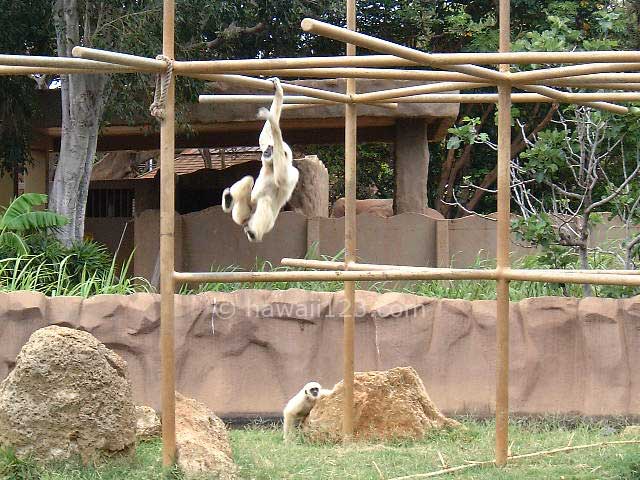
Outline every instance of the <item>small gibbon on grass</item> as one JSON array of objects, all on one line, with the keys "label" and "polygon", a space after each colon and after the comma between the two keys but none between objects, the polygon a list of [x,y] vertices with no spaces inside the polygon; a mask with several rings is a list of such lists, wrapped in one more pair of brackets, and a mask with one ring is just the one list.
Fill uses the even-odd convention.
[{"label": "small gibbon on grass", "polygon": [[287,403],[283,411],[283,421],[284,439],[287,443],[294,439],[294,429],[297,422],[304,420],[310,412],[317,400],[331,393],[332,390],[325,389],[318,383],[313,381],[308,383],[293,397]]}]

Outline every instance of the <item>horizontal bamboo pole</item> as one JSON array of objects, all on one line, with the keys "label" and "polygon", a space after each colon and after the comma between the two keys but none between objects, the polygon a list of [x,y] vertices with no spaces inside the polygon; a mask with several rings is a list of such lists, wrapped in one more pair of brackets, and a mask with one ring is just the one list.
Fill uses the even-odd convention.
[{"label": "horizontal bamboo pole", "polygon": [[465,280],[489,280],[496,279],[496,271],[488,269],[458,269],[426,268],[417,270],[409,269],[365,271],[281,271],[259,272],[174,272],[174,278],[175,282],[194,283],[208,283],[213,282],[226,283],[245,282],[254,283],[292,281],[378,281],[405,280],[448,280],[452,279]]},{"label": "horizontal bamboo pole", "polygon": [[543,95],[558,100],[569,103],[575,103],[620,114],[624,114],[628,113],[628,108],[623,106],[612,104],[606,102],[600,101],[591,102],[587,101],[580,101],[571,98],[569,93],[556,90],[549,87],[536,85],[518,85],[518,88]]},{"label": "horizontal bamboo pole", "polygon": [[497,275],[512,281],[529,281],[551,283],[562,283],[583,284],[606,285],[640,286],[640,275],[616,273],[586,273],[590,271],[550,270],[544,270],[506,269]]},{"label": "horizontal bamboo pole", "polygon": [[[283,106],[283,110],[294,110],[323,107],[327,105],[317,104],[287,104]],[[373,103],[359,104],[362,105],[372,107],[383,108],[389,110],[397,110],[399,107],[398,103],[385,103],[381,102],[379,103]]]},{"label": "horizontal bamboo pole", "polygon": [[359,263],[348,263],[337,261],[331,261],[293,258],[283,258],[280,265],[296,268],[306,268],[328,270],[349,270],[358,271],[369,270],[373,271],[392,270],[405,270],[418,271],[425,270],[430,271],[434,269],[430,267],[420,267],[400,265],[369,264]]},{"label": "horizontal bamboo pole", "polygon": [[33,75],[37,74],[50,75],[83,74],[109,74],[132,73],[136,72],[137,70],[133,68],[115,65],[112,67],[93,67],[89,69],[83,68],[49,67],[12,66],[0,66],[0,76],[23,75]]},{"label": "horizontal bamboo pole", "polygon": [[627,83],[640,82],[640,74],[636,73],[613,73],[605,74],[599,73],[601,74],[595,74],[583,75],[575,77],[570,77],[559,79],[551,79],[544,83],[551,85],[565,85],[569,86],[580,85],[578,86],[587,85],[593,83],[616,83],[620,82]]},{"label": "horizontal bamboo pole", "polygon": [[383,100],[393,98],[398,98],[422,94],[445,92],[455,90],[474,89],[488,86],[482,83],[458,82],[439,82],[433,84],[392,89],[360,94],[355,95],[354,101],[361,103]]},{"label": "horizontal bamboo pole", "polygon": [[611,90],[636,91],[640,91],[640,83],[589,83],[582,85],[563,85],[557,84],[557,85],[576,88],[592,89]]},{"label": "horizontal bamboo pole", "polygon": [[348,56],[320,57],[284,58],[272,59],[246,59],[202,61],[180,61],[175,64],[174,69],[178,74],[209,73],[249,73],[254,70],[297,69],[347,67],[391,67],[414,66],[416,63],[390,55],[367,55],[354,57]]},{"label": "horizontal bamboo pole", "polygon": [[[343,42],[352,44],[375,51],[393,55],[424,65],[438,65],[431,54],[400,45],[329,24],[308,18],[301,21],[301,27],[305,31]],[[468,74],[479,77],[497,81],[508,82],[509,78],[507,74],[502,72],[472,65],[449,65],[449,70]]]},{"label": "horizontal bamboo pole", "polygon": [[233,283],[240,282],[255,283],[293,281],[369,281],[426,280],[495,280],[502,278],[512,281],[524,281],[553,283],[640,286],[640,275],[613,273],[588,273],[583,271],[555,270],[489,269],[413,268],[369,270],[292,271],[250,272],[174,272],[173,278],[176,282],[189,283]]},{"label": "horizontal bamboo pole", "polygon": [[[315,20],[305,18],[301,24],[303,30],[336,40],[357,45],[365,48],[383,53],[390,54],[426,65],[440,66],[434,60],[431,54],[413,49],[390,42]],[[496,71],[473,65],[448,65],[449,70],[460,72],[504,83],[510,83],[510,73]],[[519,88],[535,92],[558,100],[564,98],[564,92],[541,86],[519,85]],[[619,113],[625,113],[629,110],[620,106],[607,104],[603,102],[590,103],[589,106]]]},{"label": "horizontal bamboo pole", "polygon": [[[204,94],[198,96],[199,103],[206,104],[226,104],[230,103],[241,104],[267,104],[272,103],[274,96],[272,95],[230,94],[216,94],[210,95]],[[299,104],[334,105],[338,103],[333,101],[307,96],[290,95],[286,95],[283,100],[285,104]]]},{"label": "horizontal bamboo pole", "polygon": [[158,72],[166,71],[167,65],[166,61],[132,55],[96,49],[78,46],[72,49],[72,55],[79,58],[88,59],[133,67],[141,71]]},{"label": "horizontal bamboo pole", "polygon": [[374,79],[407,80],[432,81],[454,81],[467,82],[490,83],[490,81],[479,77],[457,72],[452,72],[441,70],[413,70],[391,69],[367,68],[310,68],[306,69],[282,69],[237,71],[228,73],[242,73],[246,75],[253,75],[287,77],[314,78],[351,78]]},{"label": "horizontal bamboo pole", "polygon": [[[633,101],[640,100],[637,92],[591,92],[587,93],[570,93],[564,98],[560,100],[553,99],[546,96],[534,93],[513,93],[511,97],[513,103],[581,103],[598,98],[616,101]],[[409,103],[461,103],[465,104],[478,103],[496,103],[498,98],[496,93],[481,93],[453,94],[441,93],[439,94],[428,94],[388,99],[380,102]],[[627,113],[626,107],[620,107],[619,113]]]},{"label": "horizontal bamboo pole", "polygon": [[[394,67],[413,66],[419,63],[390,55],[364,55],[355,57],[342,56],[328,57],[314,57],[267,59],[253,59],[198,61],[181,61],[176,63],[174,68],[177,73],[235,73],[246,72],[250,70],[301,69],[335,67],[339,68],[344,67]],[[475,64],[497,64],[501,63],[518,64],[578,63],[593,62],[640,62],[640,51],[597,51],[595,52],[555,52],[463,53],[431,54],[433,62],[441,65],[470,63]]]},{"label": "horizontal bamboo pole", "polygon": [[640,70],[640,63],[605,63],[601,64],[590,64],[560,67],[543,69],[539,69],[531,71],[515,72],[510,74],[512,83],[530,83],[543,81],[552,79],[601,73],[614,73],[637,70]]},{"label": "horizontal bamboo pole", "polygon": [[75,69],[82,70],[84,74],[88,70],[94,70],[127,72],[132,70],[121,65],[90,60],[66,57],[31,56],[21,55],[10,55],[0,54],[0,66],[6,69],[12,67],[32,67],[36,69],[49,68],[49,73],[57,73],[58,70],[69,69]]},{"label": "horizontal bamboo pole", "polygon": [[[217,94],[213,95],[199,95],[199,103],[206,104],[270,104],[273,100],[273,95],[234,95]],[[285,96],[283,110],[294,110],[321,106],[342,105],[341,103],[331,101],[307,96],[297,96]],[[368,103],[363,105],[394,110],[398,108],[398,103]]]},{"label": "horizontal bamboo pole", "polygon": [[[192,78],[208,81],[214,81],[231,83],[261,90],[274,91],[274,84],[269,80],[256,78],[240,75],[215,74],[197,75],[193,74]],[[347,103],[351,102],[351,97],[342,93],[333,92],[314,88],[286,83],[282,83],[283,90],[288,93],[293,93],[331,101],[341,103]]]},{"label": "horizontal bamboo pole", "polygon": [[[345,262],[291,258],[283,258],[280,265],[297,268],[307,268],[329,270],[352,270],[356,271],[369,270],[392,270],[407,269],[413,271],[433,270],[433,268],[427,267],[420,267],[400,265],[374,264],[354,263],[346,264]],[[565,270],[543,269],[537,269],[533,270],[524,270],[527,271],[541,272],[547,274],[556,274],[558,271],[566,274],[576,274],[635,275],[640,276],[640,270],[592,270],[570,269]]]}]

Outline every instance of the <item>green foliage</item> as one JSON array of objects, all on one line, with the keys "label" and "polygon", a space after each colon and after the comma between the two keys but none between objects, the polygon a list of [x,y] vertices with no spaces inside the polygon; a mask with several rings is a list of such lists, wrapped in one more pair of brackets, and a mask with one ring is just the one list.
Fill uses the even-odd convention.
[{"label": "green foliage", "polygon": [[[27,77],[0,76],[0,148],[0,174],[5,173],[22,172],[31,160],[27,147],[31,137],[31,121],[37,113],[35,82]],[[54,35],[51,20],[51,3],[46,0],[0,0],[0,53],[39,55],[51,53]]]},{"label": "green foliage", "polygon": [[150,291],[150,286],[144,279],[128,277],[131,257],[120,270],[113,259],[106,269],[91,270],[91,266],[81,265],[74,254],[68,254],[60,260],[47,258],[45,252],[37,255],[21,255],[13,257],[5,257],[0,259],[0,292],[25,291],[36,291],[49,296],[78,296],[86,298],[94,295],[105,294],[130,294],[143,291]]},{"label": "green foliage", "polygon": [[[357,160],[358,164],[357,175],[357,198],[393,198],[394,186],[393,145],[381,143],[366,143],[357,145]],[[316,154],[323,162],[329,171],[330,201],[332,203],[337,199],[344,196],[344,147],[340,145],[317,145],[304,148],[307,154]]]},{"label": "green foliage", "polygon": [[479,117],[471,118],[466,116],[461,119],[461,124],[450,128],[446,131],[452,135],[448,138],[446,146],[447,150],[452,149],[457,149],[462,145],[481,143],[488,141],[489,137],[487,133],[477,133],[477,127],[481,122]]},{"label": "green foliage", "polygon": [[[109,293],[129,294],[138,291],[147,291],[151,288],[144,279],[128,278],[131,256],[120,269],[105,246],[91,241],[87,241],[75,244],[68,248],[47,232],[49,226],[58,226],[65,221],[64,217],[42,211],[34,212],[30,211],[31,206],[40,205],[47,197],[43,195],[33,194],[25,194],[14,201],[6,211],[0,222],[0,265],[0,291],[32,290],[53,296],[65,295],[86,297],[98,294]],[[5,230],[13,227],[16,231]]]},{"label": "green foliage", "polygon": [[33,207],[41,206],[45,204],[47,200],[47,195],[34,193],[25,193],[14,199],[10,205],[5,208],[0,219],[0,249],[6,248],[23,255],[28,253],[27,245],[23,236],[25,234],[37,232],[45,232],[49,229],[63,226],[68,223],[68,219],[55,213],[46,211],[32,211]]}]

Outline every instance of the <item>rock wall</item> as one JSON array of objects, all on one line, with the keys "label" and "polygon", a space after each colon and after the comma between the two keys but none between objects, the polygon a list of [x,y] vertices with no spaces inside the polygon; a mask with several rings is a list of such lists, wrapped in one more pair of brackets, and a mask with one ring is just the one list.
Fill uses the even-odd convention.
[{"label": "rock wall", "polygon": [[[250,290],[224,294],[206,294],[195,296],[176,296],[176,336],[177,390],[206,403],[219,415],[278,413],[291,395],[312,378],[329,387],[341,379],[342,293]],[[587,415],[640,414],[640,301],[640,297],[623,300],[604,299],[538,298],[511,304],[511,411],[519,413],[579,413]],[[397,293],[357,292],[356,370],[361,371],[387,369],[398,366],[413,366],[420,375],[433,401],[444,413],[490,413],[494,403],[495,302],[434,299]],[[16,355],[33,331],[50,324],[68,326],[88,331],[127,360],[136,403],[160,407],[159,296],[145,293],[128,296],[107,295],[90,298],[48,298],[33,292],[0,294],[0,378],[4,378],[14,365]]]}]

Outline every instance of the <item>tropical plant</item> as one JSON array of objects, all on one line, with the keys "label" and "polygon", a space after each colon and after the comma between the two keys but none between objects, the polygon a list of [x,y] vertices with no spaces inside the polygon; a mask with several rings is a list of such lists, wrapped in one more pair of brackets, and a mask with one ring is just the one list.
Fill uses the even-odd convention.
[{"label": "tropical plant", "polygon": [[65,225],[69,222],[65,217],[55,213],[42,210],[38,211],[31,210],[35,207],[41,206],[45,204],[47,200],[47,195],[35,193],[25,193],[14,199],[9,206],[5,208],[0,219],[0,248],[7,247],[21,255],[26,255],[28,251],[27,243],[24,236],[30,232],[41,231],[58,228]]}]

